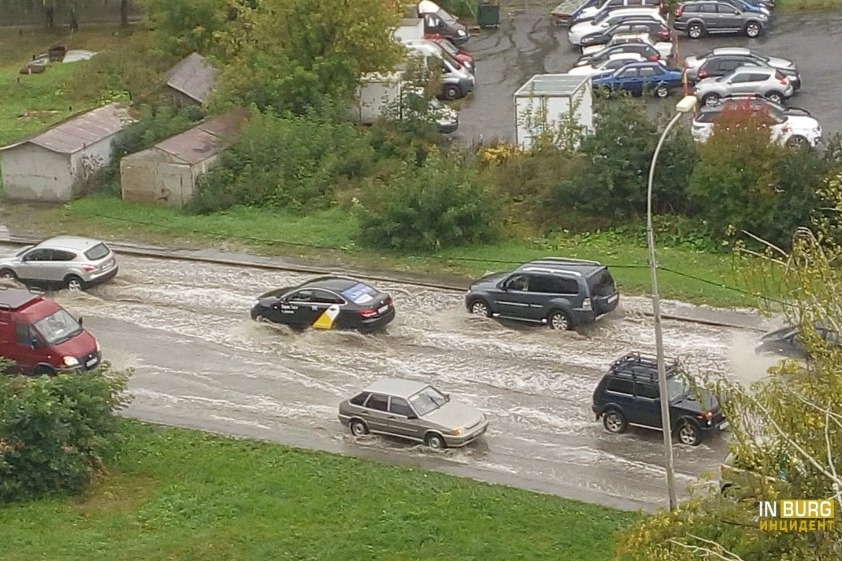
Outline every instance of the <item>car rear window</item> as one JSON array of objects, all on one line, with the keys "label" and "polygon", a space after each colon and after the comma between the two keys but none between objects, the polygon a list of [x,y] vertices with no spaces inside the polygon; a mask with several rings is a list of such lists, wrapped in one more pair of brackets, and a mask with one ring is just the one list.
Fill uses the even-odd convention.
[{"label": "car rear window", "polygon": [[608,269],[603,269],[592,275],[588,280],[588,285],[592,297],[604,297],[613,295],[616,291],[614,279]]},{"label": "car rear window", "polygon": [[375,299],[378,291],[372,287],[363,283],[358,283],[345,290],[341,293],[344,297],[356,304],[360,305],[368,303]]},{"label": "car rear window", "polygon": [[110,249],[103,243],[98,243],[84,253],[89,260],[94,261],[99,260],[105,257],[110,253]]}]

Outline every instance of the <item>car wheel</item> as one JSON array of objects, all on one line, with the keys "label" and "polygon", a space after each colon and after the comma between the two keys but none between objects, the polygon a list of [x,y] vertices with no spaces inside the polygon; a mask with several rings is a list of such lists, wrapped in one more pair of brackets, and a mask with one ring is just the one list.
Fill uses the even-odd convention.
[{"label": "car wheel", "polygon": [[491,317],[492,314],[488,305],[485,301],[481,300],[477,300],[472,302],[470,308],[470,313],[473,315],[477,315],[487,317]]},{"label": "car wheel", "polygon": [[79,277],[75,275],[70,275],[65,278],[65,285],[68,290],[79,291],[84,290],[84,281]]},{"label": "car wheel", "polygon": [[699,428],[693,422],[685,421],[679,426],[678,433],[679,441],[683,444],[690,446],[698,446],[701,442],[701,433]]},{"label": "car wheel", "polygon": [[689,38],[694,39],[699,39],[703,34],[704,30],[701,24],[695,23],[689,26],[687,30],[687,34]]},{"label": "car wheel", "polygon": [[738,493],[737,492],[737,488],[732,484],[724,484],[720,490],[720,494],[724,497],[729,499],[733,499],[737,497]]},{"label": "car wheel", "polygon": [[793,135],[786,141],[786,145],[791,148],[800,148],[807,145],[807,140],[805,137],[798,135]]},{"label": "car wheel", "polygon": [[436,433],[431,433],[426,436],[425,444],[432,449],[442,449],[446,448],[446,444],[442,436]]},{"label": "car wheel", "polygon": [[663,85],[659,85],[655,90],[655,92],[654,92],[656,96],[657,97],[662,99],[668,97],[670,92],[669,88]]},{"label": "car wheel", "polygon": [[459,98],[461,93],[458,87],[452,85],[448,85],[443,88],[443,94],[444,98],[451,101]]},{"label": "car wheel", "polygon": [[603,423],[606,430],[611,433],[616,434],[624,433],[627,429],[628,423],[623,414],[616,410],[611,410],[604,413],[603,418]]},{"label": "car wheel", "polygon": [[564,331],[573,329],[573,325],[571,319],[565,312],[559,311],[553,311],[548,318],[548,323],[551,329]]},{"label": "car wheel", "polygon": [[710,107],[718,105],[720,99],[719,95],[711,93],[704,96],[703,98],[703,102],[705,106]]},{"label": "car wheel", "polygon": [[1,270],[0,271],[0,278],[15,281],[17,280],[17,275],[10,269],[3,269]]},{"label": "car wheel", "polygon": [[758,23],[754,22],[749,22],[745,28],[745,33],[748,38],[756,38],[760,35],[762,28]]},{"label": "car wheel", "polygon": [[770,101],[777,104],[782,105],[784,102],[784,96],[777,92],[771,92],[767,94],[766,98]]},{"label": "car wheel", "polygon": [[33,371],[33,376],[54,376],[56,373],[52,367],[44,365],[38,365]]},{"label": "car wheel", "polygon": [[358,437],[360,436],[367,435],[369,432],[367,425],[362,421],[358,419],[355,419],[350,421],[349,428],[353,435]]}]

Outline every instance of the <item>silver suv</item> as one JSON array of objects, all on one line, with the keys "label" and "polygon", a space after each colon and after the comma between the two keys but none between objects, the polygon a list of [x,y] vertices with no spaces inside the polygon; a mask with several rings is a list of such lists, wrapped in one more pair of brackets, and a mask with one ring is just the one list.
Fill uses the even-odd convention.
[{"label": "silver suv", "polygon": [[794,87],[789,78],[778,69],[770,67],[766,68],[754,66],[740,66],[730,73],[720,77],[703,79],[697,83],[694,89],[694,94],[704,105],[709,106],[717,105],[723,97],[741,95],[758,95],[778,104],[782,104],[794,94]]},{"label": "silver suv", "polygon": [[755,8],[748,4],[742,4],[738,7],[727,1],[708,1],[688,1],[677,6],[673,23],[673,27],[676,31],[685,32],[690,39],[698,39],[707,34],[732,33],[743,34],[750,38],[756,38],[765,30],[769,23],[769,16],[760,8]]},{"label": "silver suv", "polygon": [[73,290],[82,290],[86,287],[104,282],[114,277],[118,271],[116,257],[110,248],[103,242],[88,238],[72,236],[58,236],[43,241],[36,245],[26,247],[10,257],[0,258],[0,277],[15,280],[19,280],[25,284],[67,288]]}]

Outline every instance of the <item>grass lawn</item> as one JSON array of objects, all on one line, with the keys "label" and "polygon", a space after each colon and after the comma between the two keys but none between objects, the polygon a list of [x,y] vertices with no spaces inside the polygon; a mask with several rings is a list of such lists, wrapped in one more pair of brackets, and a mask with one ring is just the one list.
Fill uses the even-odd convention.
[{"label": "grass lawn", "polygon": [[[449,249],[433,255],[396,255],[359,248],[353,241],[355,226],[353,219],[337,208],[305,217],[288,216],[275,212],[253,209],[239,209],[207,217],[187,215],[164,206],[127,203],[113,197],[95,196],[77,200],[58,208],[37,207],[7,203],[5,211],[0,212],[0,223],[5,223],[14,231],[45,235],[64,232],[102,237],[106,239],[136,241],[159,244],[246,250],[266,255],[297,257],[324,264],[377,271],[397,271],[445,276],[467,283],[470,278],[534,258],[550,255],[596,259],[611,266],[618,283],[625,293],[645,293],[649,288],[646,248],[639,240],[624,239],[613,233],[562,236],[552,240],[509,241],[494,245]],[[661,245],[657,257],[663,269],[658,279],[663,297],[722,306],[750,306],[757,301],[734,289],[746,286],[733,255],[700,252]]]},{"label": "grass lawn", "polygon": [[524,560],[607,561],[612,558],[616,532],[627,526],[633,514],[449,476],[252,441],[230,439],[188,430],[158,428],[127,421],[128,442],[123,455],[111,472],[84,497],[41,500],[30,504],[0,506],[0,537],[4,561],[67,560],[272,560],[426,560],[430,559],[500,561]]},{"label": "grass lawn", "polygon": [[0,50],[3,54],[0,63],[0,89],[3,93],[0,105],[0,146],[20,140],[72,115],[100,105],[100,100],[77,95],[66,87],[68,78],[87,62],[66,63],[51,63],[43,74],[21,75],[19,71],[33,56],[47,51],[51,45],[61,44],[70,49],[84,49],[98,52],[112,47],[123,39],[116,26],[91,27],[70,35],[66,31],[66,26],[53,33],[49,33],[40,28],[21,30],[17,28],[0,28]]}]

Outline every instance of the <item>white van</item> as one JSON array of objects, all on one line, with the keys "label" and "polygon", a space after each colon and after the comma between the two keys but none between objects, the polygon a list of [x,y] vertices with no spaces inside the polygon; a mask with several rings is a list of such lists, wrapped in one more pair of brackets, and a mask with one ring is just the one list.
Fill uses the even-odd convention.
[{"label": "white van", "polygon": [[435,60],[440,64],[442,85],[440,96],[448,100],[454,100],[464,97],[474,90],[475,84],[475,79],[472,73],[435,42],[427,40],[411,40],[403,43],[411,52],[422,57],[425,67],[429,70],[431,61]]}]

